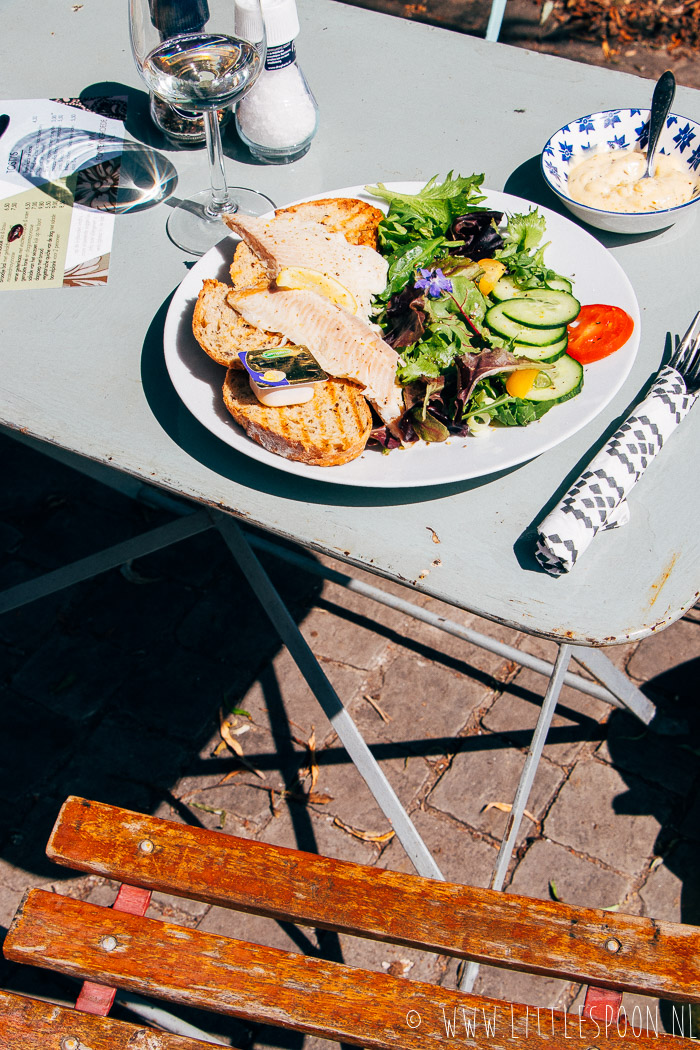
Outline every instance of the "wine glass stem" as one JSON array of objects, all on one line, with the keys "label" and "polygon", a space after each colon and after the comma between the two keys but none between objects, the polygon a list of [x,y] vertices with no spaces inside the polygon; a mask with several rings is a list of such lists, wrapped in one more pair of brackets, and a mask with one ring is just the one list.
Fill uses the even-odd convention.
[{"label": "wine glass stem", "polygon": [[236,206],[230,199],[227,187],[218,113],[216,109],[209,109],[204,112],[204,121],[206,144],[209,160],[211,184],[211,197],[204,210],[208,218],[219,219],[224,212],[232,212],[236,210]]}]

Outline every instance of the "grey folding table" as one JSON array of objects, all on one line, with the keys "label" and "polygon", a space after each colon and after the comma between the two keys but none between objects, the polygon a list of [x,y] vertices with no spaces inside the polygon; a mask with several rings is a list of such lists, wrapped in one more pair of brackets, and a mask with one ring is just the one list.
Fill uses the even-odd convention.
[{"label": "grey folding table", "polygon": [[[248,524],[309,551],[323,553],[509,627],[560,643],[555,667],[434,616],[432,622],[466,639],[502,651],[551,679],[491,885],[501,888],[517,827],[562,682],[633,710],[647,724],[655,708],[605,657],[601,648],[645,637],[671,623],[697,601],[700,564],[696,460],[700,413],[692,413],[633,492],[631,524],[600,536],[573,573],[557,580],[537,569],[533,557],[533,527],[600,438],[634,401],[661,360],[668,335],[683,332],[700,303],[700,274],[694,231],[678,228],[636,240],[599,235],[632,281],[642,312],[641,346],[625,386],[590,424],[556,447],[519,467],[486,478],[406,491],[348,488],[301,479],[258,463],[214,438],[183,406],[170,383],[163,361],[163,324],[170,298],[192,262],[165,235],[166,204],[118,216],[108,286],[0,293],[3,335],[0,423],[6,431],[135,496],[159,497],[178,511],[169,525],[2,597],[1,611],[206,528],[217,527],[247,575],[420,874],[440,878],[440,871],[274,590],[238,523]],[[297,0],[302,24],[297,49],[320,108],[320,130],[307,157],[289,167],[261,167],[229,138],[227,166],[230,182],[257,186],[279,205],[320,192],[379,181],[426,180],[436,173],[484,171],[486,186],[557,208],[539,178],[539,150],[552,132],[576,116],[608,107],[648,105],[650,83],[629,75],[577,64],[326,0]],[[72,97],[83,91],[130,94],[128,131],[143,139],[145,102],[130,55],[125,12],[119,4],[64,5],[48,12],[40,0],[11,1],[3,13],[6,78],[15,97]],[[178,174],[177,197],[199,190],[206,180],[205,156],[198,151],[167,153]],[[336,573],[333,578],[424,619],[431,615],[405,601]],[[700,92],[679,88],[675,109],[700,120]],[[593,674],[593,682],[567,670],[572,656]],[[28,41],[43,60],[26,62]],[[286,552],[314,570],[313,558]]]}]

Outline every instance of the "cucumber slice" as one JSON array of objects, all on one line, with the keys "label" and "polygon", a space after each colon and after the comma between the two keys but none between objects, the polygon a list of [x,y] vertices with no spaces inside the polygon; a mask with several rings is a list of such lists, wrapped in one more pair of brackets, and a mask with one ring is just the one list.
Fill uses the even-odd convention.
[{"label": "cucumber slice", "polygon": [[538,388],[534,386],[528,394],[526,400],[540,402],[550,402],[554,404],[566,401],[578,394],[583,387],[583,366],[567,354],[560,358],[544,373],[551,382],[547,385]]},{"label": "cucumber slice", "polygon": [[493,299],[499,302],[525,295],[527,290],[521,288],[512,276],[508,275],[504,275],[498,281],[490,293]]},{"label": "cucumber slice", "polygon": [[558,290],[572,293],[573,287],[572,282],[565,278],[558,277],[560,278],[553,278],[546,282],[547,289]]},{"label": "cucumber slice", "polygon": [[[490,294],[498,302],[516,298],[525,298],[536,297],[542,288],[528,289],[522,288],[512,275],[507,274],[500,278]],[[572,293],[572,282],[565,278],[557,277],[549,280],[546,284],[547,289]]]},{"label": "cucumber slice", "polygon": [[575,320],[580,311],[580,303],[569,292],[547,289],[538,289],[528,296],[504,301],[501,305],[504,313],[510,320],[535,328],[547,328],[565,326]]},{"label": "cucumber slice", "polygon": [[[508,317],[504,309],[507,303],[498,303],[487,311],[484,319],[487,326],[503,337],[531,346],[549,346],[559,341],[567,334],[565,326],[546,328],[538,328],[519,323]],[[517,300],[507,300],[508,305]]]},{"label": "cucumber slice", "polygon": [[550,363],[562,357],[566,351],[568,344],[568,333],[552,344],[541,346],[528,345],[517,341],[513,343],[512,349],[514,354],[528,358],[534,361],[538,361]]}]

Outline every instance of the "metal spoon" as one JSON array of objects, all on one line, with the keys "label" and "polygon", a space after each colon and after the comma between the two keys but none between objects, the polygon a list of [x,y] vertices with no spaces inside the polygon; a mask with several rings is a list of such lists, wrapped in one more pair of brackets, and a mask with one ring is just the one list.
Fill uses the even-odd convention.
[{"label": "metal spoon", "polygon": [[654,158],[660,134],[663,129],[675,95],[676,83],[673,73],[669,69],[660,76],[653,91],[649,128],[649,137],[647,153],[647,165],[643,178],[653,177],[654,171]]}]

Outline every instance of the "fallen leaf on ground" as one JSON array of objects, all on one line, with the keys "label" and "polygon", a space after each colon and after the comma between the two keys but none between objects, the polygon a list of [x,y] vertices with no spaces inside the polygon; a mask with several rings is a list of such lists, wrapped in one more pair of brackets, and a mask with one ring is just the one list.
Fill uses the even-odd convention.
[{"label": "fallen leaf on ground", "polygon": [[334,817],[333,824],[354,837],[363,841],[379,843],[388,842],[394,837],[395,833],[393,830],[385,833],[374,833],[355,828],[347,824],[337,817]]},{"label": "fallen leaf on ground", "polygon": [[314,727],[312,725],[312,730],[306,745],[309,753],[309,766],[311,778],[311,785],[308,793],[310,796],[313,792],[319,777],[319,769],[316,757],[316,740]]},{"label": "fallen leaf on ground", "polygon": [[541,0],[541,25],[546,20],[556,23],[555,27],[560,33],[563,29],[569,36],[585,40],[602,39],[602,47],[606,58],[618,53],[610,44],[610,39],[632,42],[643,42],[655,48],[665,48],[671,52],[682,45],[697,50],[700,45],[700,5],[694,0],[680,4],[675,0],[639,0],[635,2],[615,0],[553,0]]},{"label": "fallen leaf on ground", "polygon": [[188,804],[192,807],[217,816],[219,817],[219,830],[223,829],[227,815],[225,810],[223,809],[211,807],[201,803],[191,802]]},{"label": "fallen leaf on ground", "polygon": [[[512,809],[512,804],[494,801],[488,803],[482,808],[481,813],[485,812],[493,808],[506,813],[510,813]],[[538,823],[537,819],[529,810],[524,810],[523,812],[526,817],[535,824]]]},{"label": "fallen leaf on ground", "polygon": [[219,782],[219,786],[223,785],[237,776],[241,775],[241,773],[245,770],[237,769],[231,771],[224,776]]},{"label": "fallen leaf on ground", "polygon": [[387,723],[391,721],[391,717],[381,708],[377,700],[368,694],[363,694],[363,698],[370,704],[384,722]]},{"label": "fallen leaf on ground", "polygon": [[220,733],[223,740],[226,744],[236,755],[243,764],[252,772],[261,779],[265,780],[265,775],[251,764],[245,756],[242,746],[234,734],[232,725],[223,717],[223,713],[220,710]]},{"label": "fallen leaf on ground", "polygon": [[134,568],[130,560],[121,565],[119,571],[123,578],[128,582],[137,585],[147,585],[160,581],[163,577],[150,577],[142,574]]},{"label": "fallen leaf on ground", "polygon": [[261,790],[269,792],[272,810],[275,815],[277,810],[276,803],[277,798],[298,802],[304,805],[325,805],[333,801],[333,797],[325,793],[312,791],[307,792],[288,789],[281,790],[262,785],[253,785]]}]

